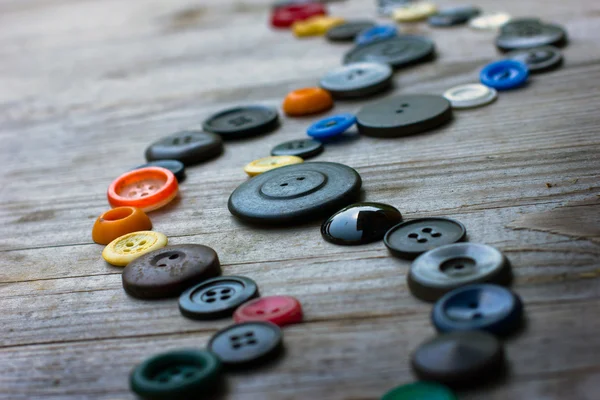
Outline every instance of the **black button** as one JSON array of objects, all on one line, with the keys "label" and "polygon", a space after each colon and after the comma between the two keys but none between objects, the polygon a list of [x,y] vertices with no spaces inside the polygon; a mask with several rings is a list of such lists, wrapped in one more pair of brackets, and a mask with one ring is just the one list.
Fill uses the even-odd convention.
[{"label": "black button", "polygon": [[328,40],[334,42],[349,42],[354,40],[359,33],[376,25],[373,21],[348,21],[344,23],[333,27],[327,31],[325,35]]},{"label": "black button", "polygon": [[276,156],[295,156],[307,159],[315,156],[321,153],[324,149],[324,145],[319,141],[311,139],[299,139],[297,140],[293,140],[282,143],[274,147],[271,152],[271,155]]},{"label": "black button", "polygon": [[220,263],[216,252],[207,246],[192,244],[169,246],[145,254],[135,259],[126,266],[122,274],[122,281],[125,291],[136,298],[163,298],[181,295],[183,291],[191,286],[221,274]]},{"label": "black button", "polygon": [[243,183],[231,194],[228,204],[228,208],[233,215],[249,222],[261,224],[278,224],[307,221],[308,219],[320,217],[351,203],[358,197],[362,182],[359,174],[353,169],[343,164],[324,162],[308,162],[274,169],[261,174]]},{"label": "black button", "polygon": [[319,85],[331,93],[333,97],[342,99],[345,98],[355,98],[366,97],[386,90],[390,88],[392,84],[393,73],[392,69],[389,65],[385,64],[369,62],[360,62],[338,67],[330,71],[320,80]]},{"label": "black button", "polygon": [[409,35],[404,35],[380,40],[370,43],[357,46],[344,56],[344,64],[349,64],[359,62],[375,62],[388,64],[394,68],[399,68],[432,59],[435,53],[435,47],[433,41],[425,37]]},{"label": "black button", "polygon": [[363,107],[357,114],[357,125],[360,133],[368,136],[389,138],[403,136],[427,131],[446,123],[452,119],[452,108],[450,102],[442,96],[428,95],[404,95],[386,99]]},{"label": "black button", "polygon": [[238,276],[223,276],[208,280],[186,290],[179,298],[179,308],[181,313],[188,318],[197,319],[214,319],[229,316],[231,316],[237,307],[247,301],[259,295],[258,287],[254,281],[246,277]]},{"label": "black button", "polygon": [[428,22],[431,26],[442,27],[460,25],[479,15],[482,11],[478,8],[473,6],[457,6],[455,7],[449,7],[440,9],[437,13],[428,18]]},{"label": "black button", "polygon": [[148,161],[172,159],[180,161],[187,166],[197,164],[220,155],[223,150],[223,144],[221,138],[217,135],[210,133],[198,131],[183,131],[163,138],[149,146],[146,150],[145,155]]},{"label": "black button", "polygon": [[218,134],[224,139],[235,139],[254,136],[270,132],[278,127],[278,113],[276,109],[271,107],[257,106],[245,106],[224,110],[211,116],[204,121],[203,126],[204,130]]},{"label": "black button", "polygon": [[133,169],[138,169],[148,167],[161,167],[170,170],[175,176],[178,182],[180,183],[185,180],[185,167],[183,163],[177,160],[164,159],[166,160],[163,160],[152,161],[142,165],[138,166]]},{"label": "black button", "polygon": [[448,218],[422,218],[407,221],[397,225],[390,229],[386,234],[384,239],[384,243],[393,254],[398,257],[411,259],[425,252],[437,247],[458,242],[464,240],[466,236],[466,229],[462,223]]},{"label": "black button", "polygon": [[503,26],[499,35],[496,39],[496,46],[503,51],[507,51],[551,45],[560,47],[565,45],[567,41],[567,35],[565,30],[560,26],[552,24],[547,24],[540,21],[522,20],[515,22],[510,22]]},{"label": "black button", "polygon": [[267,322],[246,322],[233,325],[218,332],[211,338],[207,346],[209,350],[216,354],[222,363],[230,367],[252,364],[256,364],[264,362],[278,355],[282,347],[282,333],[280,329],[277,325]]},{"label": "black button", "polygon": [[528,68],[531,73],[537,73],[552,70],[558,67],[562,64],[563,59],[561,51],[557,48],[552,46],[544,46],[528,49],[516,50],[506,54],[506,58],[516,60],[522,62],[527,65]]},{"label": "black button", "polygon": [[366,202],[353,204],[340,210],[323,223],[321,229],[321,233],[324,239],[332,243],[343,245],[359,245],[381,240],[387,231],[393,226],[402,220],[402,215],[397,209],[389,205],[378,203],[370,203]]}]

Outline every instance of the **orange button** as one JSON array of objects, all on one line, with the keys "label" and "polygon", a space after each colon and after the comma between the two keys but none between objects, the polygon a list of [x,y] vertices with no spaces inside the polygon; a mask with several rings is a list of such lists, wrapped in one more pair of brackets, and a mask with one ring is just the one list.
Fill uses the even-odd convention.
[{"label": "orange button", "polygon": [[149,218],[141,209],[134,207],[117,207],[102,214],[95,222],[92,231],[92,239],[97,243],[107,245],[116,238],[131,232],[151,230],[152,224]]},{"label": "orange button", "polygon": [[111,207],[128,206],[137,207],[146,212],[158,209],[164,206],[174,199],[178,192],[178,183],[173,173],[165,168],[157,167],[147,167],[127,172],[120,176],[109,186],[107,196]]},{"label": "orange button", "polygon": [[284,100],[283,105],[283,110],[287,115],[294,116],[300,116],[318,113],[326,111],[333,107],[333,99],[329,92],[321,88],[314,87],[295,90],[289,93]]}]

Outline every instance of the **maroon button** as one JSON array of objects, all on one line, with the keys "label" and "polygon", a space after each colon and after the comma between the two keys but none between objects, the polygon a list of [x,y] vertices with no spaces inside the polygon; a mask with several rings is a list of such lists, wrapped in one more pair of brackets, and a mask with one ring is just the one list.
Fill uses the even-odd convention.
[{"label": "maroon button", "polygon": [[234,321],[238,323],[252,321],[261,321],[270,322],[280,326],[301,322],[303,318],[303,314],[301,304],[296,298],[289,296],[269,296],[252,300],[241,305],[234,313]]},{"label": "maroon button", "polygon": [[313,16],[320,15],[327,15],[327,10],[322,4],[314,3],[310,3],[306,4],[294,4],[277,8],[273,10],[271,17],[271,25],[278,28],[287,28],[297,21],[305,20]]}]

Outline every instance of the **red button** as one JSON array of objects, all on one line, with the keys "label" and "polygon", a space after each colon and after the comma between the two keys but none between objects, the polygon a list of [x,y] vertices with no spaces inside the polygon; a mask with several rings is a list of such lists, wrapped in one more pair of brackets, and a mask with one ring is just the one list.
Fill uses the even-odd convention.
[{"label": "red button", "polygon": [[273,323],[280,326],[301,322],[303,317],[302,307],[300,303],[296,298],[288,296],[269,296],[252,300],[241,305],[234,313],[234,321],[238,323],[250,321],[265,321]]},{"label": "red button", "polygon": [[320,15],[327,15],[327,11],[324,5],[316,3],[309,3],[307,4],[297,4],[280,7],[273,10],[271,17],[271,23],[274,27],[283,28],[287,28],[297,21],[305,20],[313,16]]}]

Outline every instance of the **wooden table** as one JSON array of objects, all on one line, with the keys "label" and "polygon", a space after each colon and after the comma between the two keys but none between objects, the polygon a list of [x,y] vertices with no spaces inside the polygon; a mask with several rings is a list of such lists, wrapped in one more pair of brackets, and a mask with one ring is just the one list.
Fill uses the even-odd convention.
[{"label": "wooden table", "polygon": [[[108,184],[121,173],[143,162],[146,145],[176,130],[199,128],[204,118],[216,111],[239,104],[279,105],[288,90],[314,85],[325,72],[338,65],[348,46],[331,44],[320,38],[298,40],[286,31],[273,31],[268,27],[269,0],[235,1],[211,0],[3,0],[0,4],[0,116],[2,168],[0,222],[0,399],[129,399],[128,374],[134,365],[157,352],[185,347],[203,347],[214,332],[232,321],[196,322],[181,317],[175,300],[143,302],[124,295],[119,268],[106,265],[89,233],[96,217],[108,208],[105,194]],[[555,1],[485,0],[476,2],[485,10],[505,10],[517,16],[535,15],[565,25],[571,37],[563,69],[533,77],[527,88],[502,94],[496,103],[477,110],[456,112],[452,124],[430,133],[391,140],[362,137],[329,145],[316,160],[338,161],[353,167],[363,176],[364,199],[393,204],[408,218],[443,215],[461,220],[468,228],[469,240],[496,246],[511,259],[516,277],[514,287],[526,304],[527,325],[523,333],[505,343],[511,373],[505,383],[460,394],[464,399],[600,399],[600,183],[600,3],[588,0]],[[268,368],[227,375],[229,399],[376,399],[393,386],[412,381],[408,354],[434,332],[428,316],[432,305],[416,300],[405,286],[409,262],[391,257],[381,242],[353,248],[336,246],[321,240],[318,221],[303,226],[271,229],[241,225],[225,207],[229,194],[246,179],[242,167],[249,161],[267,155],[276,143],[303,136],[307,125],[318,118],[284,118],[280,130],[260,138],[228,143],[222,157],[190,169],[177,202],[151,215],[155,229],[168,235],[171,244],[200,243],[215,248],[226,272],[255,278],[263,295],[284,294],[299,297],[305,309],[305,323],[285,328],[286,355]],[[397,72],[395,93],[441,93],[450,86],[477,81],[481,66],[500,57],[493,45],[494,34],[462,28],[433,30],[423,24],[403,28],[436,39],[438,60]],[[375,16],[374,1],[355,0],[331,5],[331,13],[350,18]],[[337,103],[333,112],[354,112],[374,99]]]}]

